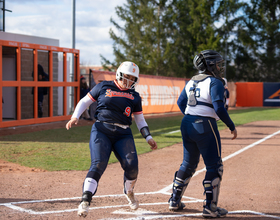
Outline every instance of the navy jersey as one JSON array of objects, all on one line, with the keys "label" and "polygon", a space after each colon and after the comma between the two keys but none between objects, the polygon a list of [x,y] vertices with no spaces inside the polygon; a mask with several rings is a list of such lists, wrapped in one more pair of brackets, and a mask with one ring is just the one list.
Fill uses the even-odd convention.
[{"label": "navy jersey", "polygon": [[134,90],[130,89],[123,89],[118,85],[116,80],[113,81],[105,81],[101,82],[94,87],[92,89],[88,94],[92,101],[97,101],[96,113],[94,117],[98,120],[102,122],[115,123],[126,125],[132,125],[132,119],[131,114],[142,114],[142,107],[141,98],[138,92]]}]

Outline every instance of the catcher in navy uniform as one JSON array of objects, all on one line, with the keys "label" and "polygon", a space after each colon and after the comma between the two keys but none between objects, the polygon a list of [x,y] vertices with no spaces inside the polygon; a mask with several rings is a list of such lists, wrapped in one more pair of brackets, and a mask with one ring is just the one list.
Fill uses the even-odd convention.
[{"label": "catcher in navy uniform", "polygon": [[133,191],[137,179],[138,171],[138,159],[135,144],[130,126],[132,123],[132,113],[136,124],[141,133],[153,150],[157,149],[157,144],[153,139],[151,135],[147,124],[144,118],[142,110],[141,98],[138,93],[134,90],[135,86],[139,81],[139,68],[135,63],[128,61],[124,61],[118,68],[116,74],[116,79],[113,81],[104,81],[96,85],[84,98],[80,100],[76,107],[71,119],[66,125],[67,131],[73,124],[77,124],[80,116],[93,102],[97,102],[97,106],[95,116],[96,121],[92,127],[89,144],[91,157],[91,165],[84,181],[83,188],[82,200],[78,208],[78,215],[85,217],[87,216],[92,197],[96,192],[99,180],[106,169],[112,150],[119,161],[124,172],[124,193],[129,203],[131,209],[135,210],[139,207],[139,203],[135,197]]},{"label": "catcher in navy uniform", "polygon": [[181,123],[181,131],[183,142],[184,151],[183,156],[183,161],[178,171],[175,172],[173,183],[173,191],[169,200],[169,210],[176,211],[184,208],[185,205],[180,201],[198,165],[200,154],[202,155],[206,168],[206,173],[203,181],[204,191],[206,198],[202,215],[206,218],[212,218],[225,216],[229,211],[217,206],[221,181],[223,173],[223,165],[221,155],[221,143],[216,121],[220,119],[227,125],[233,135],[232,139],[237,138],[237,131],[224,106],[224,82],[221,78],[224,70],[224,60],[220,54],[212,50],[205,50],[196,55],[193,61],[195,68],[200,72],[192,78],[186,85],[179,97],[177,103],[184,116]]}]

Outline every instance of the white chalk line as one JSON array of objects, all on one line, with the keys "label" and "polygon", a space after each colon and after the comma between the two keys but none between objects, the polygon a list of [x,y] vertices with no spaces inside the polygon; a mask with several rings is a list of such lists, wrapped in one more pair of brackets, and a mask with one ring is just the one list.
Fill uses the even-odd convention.
[{"label": "white chalk line", "polygon": [[[130,212],[126,210],[117,210],[112,213],[114,214],[118,214],[137,215],[137,217],[127,218],[120,218],[118,219],[114,218],[114,220],[130,220],[143,219],[147,220],[154,219],[162,219],[180,217],[191,217],[200,216],[203,214],[201,213],[197,213],[183,214],[165,215],[156,213],[158,212],[153,212],[145,210],[140,210],[140,212]],[[275,219],[280,219],[280,217],[263,213],[249,210],[237,210],[235,211],[231,211],[227,213],[230,214],[249,214],[258,215]],[[99,219],[102,220],[109,220],[109,218],[105,218],[107,219]]]},{"label": "white chalk line", "polygon": [[[5,206],[12,209],[19,211],[28,213],[36,215],[47,214],[54,214],[66,212],[71,212],[79,210],[77,209],[58,210],[56,211],[42,211],[38,212],[30,209],[25,209],[15,205],[18,204],[28,204],[48,202],[52,202],[70,200],[76,200],[81,198],[79,197],[74,197],[72,198],[65,198],[55,199],[39,200],[25,201],[6,203],[0,203],[0,206]],[[130,207],[128,206],[130,205],[127,204],[123,205],[104,206],[100,207],[90,207],[89,210],[104,209],[115,208]],[[192,197],[183,196],[183,199],[191,199],[187,201],[181,201],[184,203],[190,203],[203,202],[204,200],[192,198]],[[166,205],[169,203],[167,202],[160,202],[156,203],[141,203],[140,206],[147,206],[162,205]],[[112,195],[108,195],[94,196],[95,198],[110,197],[120,197],[125,195],[123,194],[116,194]],[[146,193],[135,193],[135,195],[137,195],[158,194],[160,192],[150,192]],[[170,195],[170,193],[166,193],[164,194]]]},{"label": "white chalk line", "polygon": [[[4,206],[18,211],[25,212],[32,214],[40,214],[38,215],[47,214],[51,214],[77,211],[77,209],[69,209],[65,210],[49,211],[37,212],[29,209],[25,209],[15,205],[16,204],[38,203],[41,202],[59,201],[80,199],[80,197],[74,197],[72,198],[49,199],[43,200],[39,200],[25,201],[5,203],[0,203],[0,206]],[[223,158],[223,162],[251,148],[259,144],[280,133],[280,130],[268,136],[247,146]],[[148,216],[150,217],[145,216],[145,219],[155,219],[181,217],[188,217],[201,215],[201,213],[196,214],[188,214],[170,215]],[[276,219],[280,219],[280,217],[275,216],[253,211],[247,210],[241,210],[229,212],[229,214],[248,213],[252,214],[259,215]],[[170,185],[160,190],[155,192],[135,193],[135,195],[157,194],[158,193],[171,195],[168,192],[172,187],[173,184]],[[89,208],[90,210],[95,209],[102,209],[115,208],[128,207],[128,205],[114,205],[116,206],[111,206],[93,207]],[[191,201],[182,201],[185,203],[197,202],[201,202],[204,200],[183,196],[183,198],[187,198]],[[139,206],[161,205],[168,204],[166,201],[161,203],[143,203]],[[95,196],[95,198],[108,197],[116,197],[125,196],[122,194],[117,194],[113,195],[107,195]],[[196,171],[193,177],[207,170],[205,167],[203,169]],[[125,220],[134,219],[136,218],[130,218],[126,219],[118,219],[121,220]],[[178,132],[177,130],[172,133]],[[133,215],[133,212],[129,213]],[[143,212],[141,215],[145,215]],[[139,219],[143,219],[140,216]]]},{"label": "white chalk line", "polygon": [[[36,200],[24,201],[14,202],[4,203],[0,203],[0,206],[5,206],[9,205],[22,204],[35,203],[52,202],[60,201],[71,200],[79,200],[82,198],[80,197],[73,197],[71,198],[62,198],[54,199]],[[107,197],[105,198],[116,197],[118,198],[126,195],[123,194],[114,194],[110,195],[97,195],[93,197],[96,198],[102,198]],[[165,192],[165,193],[158,191],[154,191],[156,192],[149,192],[139,193],[135,193],[135,195],[140,195],[157,194],[163,194],[170,195],[170,193]],[[193,200],[204,201],[191,197],[183,196],[183,198]]]},{"label": "white chalk line", "polygon": [[171,134],[180,132],[182,130],[174,130],[176,131],[172,131],[165,134]]}]

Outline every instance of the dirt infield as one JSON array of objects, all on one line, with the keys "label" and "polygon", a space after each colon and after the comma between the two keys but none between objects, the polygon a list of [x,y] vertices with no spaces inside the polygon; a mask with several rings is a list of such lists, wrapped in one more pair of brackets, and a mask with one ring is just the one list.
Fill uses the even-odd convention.
[{"label": "dirt infield", "polygon": [[[219,201],[220,206],[229,210],[228,219],[280,219],[280,189],[279,185],[280,179],[280,121],[260,121],[237,127],[238,138],[232,141],[229,130],[221,130],[222,146],[222,155],[224,162],[224,172]],[[122,193],[123,187],[123,173],[119,163],[109,165],[99,183],[98,191],[94,197],[87,219],[198,219],[202,219],[201,213],[204,198],[202,182],[205,172],[202,159],[184,195],[185,209],[178,212],[169,212],[167,202],[171,193],[171,188],[174,172],[178,169],[182,159],[182,143],[139,156],[139,177],[136,185],[135,192],[141,207],[136,211],[129,210],[126,200]],[[2,161],[0,165],[0,219],[79,219],[76,213],[80,199],[83,181],[87,171],[74,171],[46,172],[30,168],[22,167]]]}]

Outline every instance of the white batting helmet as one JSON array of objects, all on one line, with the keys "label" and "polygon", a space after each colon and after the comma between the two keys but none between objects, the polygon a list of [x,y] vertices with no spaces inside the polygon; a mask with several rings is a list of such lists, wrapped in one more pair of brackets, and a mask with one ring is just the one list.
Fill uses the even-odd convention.
[{"label": "white batting helmet", "polygon": [[[122,81],[124,77],[124,74],[133,76],[135,77],[135,81],[133,81],[133,83],[130,88],[130,89],[134,89],[134,88],[139,81],[139,67],[134,63],[130,61],[124,61],[118,68],[116,74],[116,79]],[[132,81],[128,79],[126,79],[129,81]]]}]

